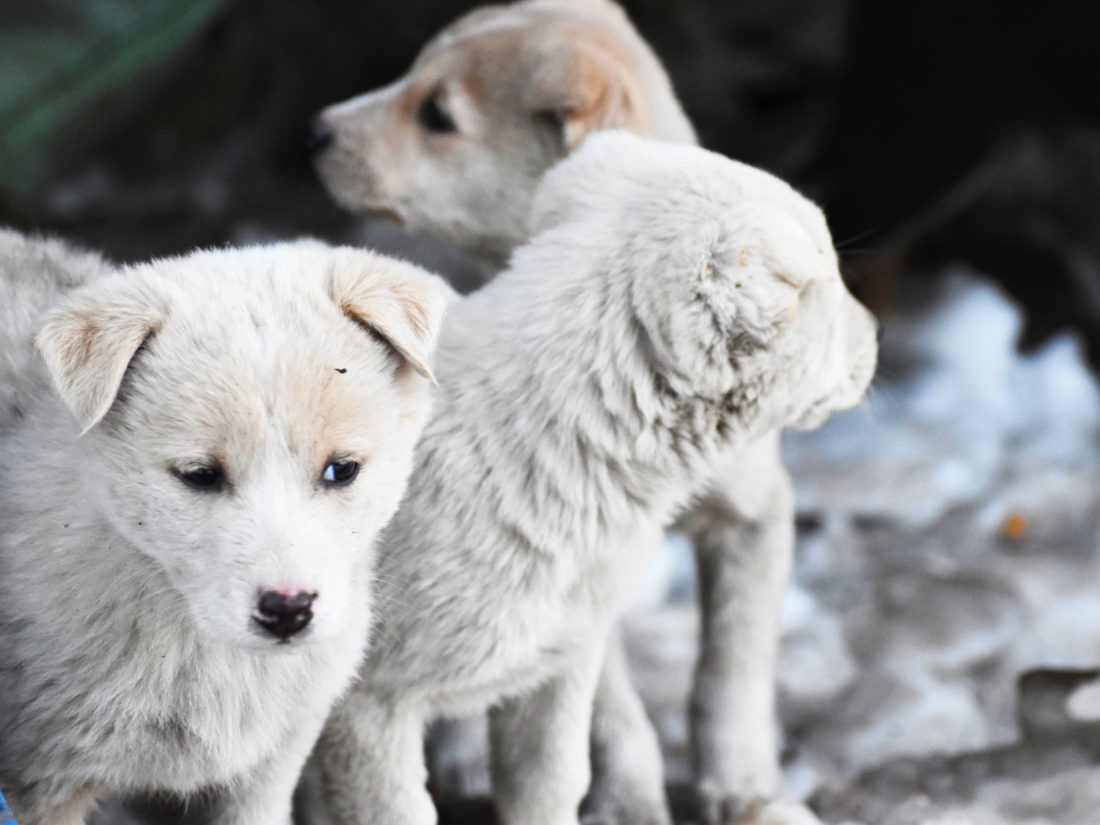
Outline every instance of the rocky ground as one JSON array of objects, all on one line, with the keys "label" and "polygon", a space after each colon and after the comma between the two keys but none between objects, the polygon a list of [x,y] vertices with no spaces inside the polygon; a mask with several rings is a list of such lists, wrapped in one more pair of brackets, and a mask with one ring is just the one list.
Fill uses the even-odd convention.
[{"label": "rocky ground", "polygon": [[[880,378],[868,403],[813,433],[790,435],[785,450],[798,492],[800,530],[795,578],[785,606],[779,689],[789,787],[827,822],[875,825],[1092,825],[1100,820],[1100,684],[1091,670],[1100,663],[1100,395],[1073,338],[1059,338],[1026,358],[1014,352],[1021,316],[1002,294],[972,273],[957,272],[887,321]],[[687,777],[685,706],[696,623],[687,551],[674,541],[671,598],[635,610],[626,622],[638,681],[664,738],[671,782]]]}]

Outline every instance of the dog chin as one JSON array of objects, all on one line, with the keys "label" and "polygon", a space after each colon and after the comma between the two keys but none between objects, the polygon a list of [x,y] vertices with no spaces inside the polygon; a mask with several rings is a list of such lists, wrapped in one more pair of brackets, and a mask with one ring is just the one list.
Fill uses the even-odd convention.
[{"label": "dog chin", "polygon": [[353,194],[342,191],[329,183],[326,178],[325,184],[329,193],[338,204],[348,211],[361,216],[385,220],[399,227],[405,227],[406,221],[403,215],[389,206],[371,204],[362,197],[362,193]]},{"label": "dog chin", "polygon": [[318,175],[324,187],[331,197],[344,209],[358,215],[383,219],[403,227],[406,222],[404,217],[391,206],[378,202],[372,197],[373,187],[368,178],[360,179],[353,175],[351,180],[335,171],[330,172],[321,161],[315,164]]},{"label": "dog chin", "polygon": [[391,223],[399,227],[404,227],[406,222],[402,215],[392,209],[383,207],[365,207],[358,210],[361,214],[369,217],[381,219]]},{"label": "dog chin", "polygon": [[234,646],[276,655],[292,654],[295,650],[305,647],[310,647],[322,640],[322,636],[317,633],[314,628],[308,627],[284,639],[278,638],[253,623],[244,633],[237,633],[233,639],[226,640],[224,636],[222,641],[227,641]]}]

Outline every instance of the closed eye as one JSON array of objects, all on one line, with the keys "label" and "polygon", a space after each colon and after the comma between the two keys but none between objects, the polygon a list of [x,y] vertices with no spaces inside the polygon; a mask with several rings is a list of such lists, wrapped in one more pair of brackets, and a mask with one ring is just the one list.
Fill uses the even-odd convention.
[{"label": "closed eye", "polygon": [[417,109],[416,116],[419,123],[428,132],[439,134],[451,133],[458,130],[453,119],[443,106],[441,100],[441,95],[439,91],[433,91],[422,101]]}]

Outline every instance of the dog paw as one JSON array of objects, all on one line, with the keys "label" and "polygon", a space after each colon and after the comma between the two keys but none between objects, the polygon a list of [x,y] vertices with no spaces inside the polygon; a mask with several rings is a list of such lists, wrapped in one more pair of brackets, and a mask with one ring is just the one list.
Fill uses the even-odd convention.
[{"label": "dog paw", "polygon": [[730,795],[708,794],[700,792],[697,799],[697,817],[700,825],[822,825],[819,819],[804,805],[787,800],[767,799],[760,798],[750,799]]}]

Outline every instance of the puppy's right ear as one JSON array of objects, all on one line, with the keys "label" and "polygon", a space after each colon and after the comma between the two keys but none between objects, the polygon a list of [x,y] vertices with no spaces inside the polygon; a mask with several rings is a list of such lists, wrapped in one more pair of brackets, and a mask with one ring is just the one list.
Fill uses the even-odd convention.
[{"label": "puppy's right ear", "polygon": [[647,119],[643,97],[632,72],[620,56],[599,46],[583,41],[559,44],[546,50],[535,65],[522,103],[529,112],[549,114],[561,123],[565,152],[574,150],[587,134],[597,130],[615,128],[644,131]]},{"label": "puppy's right ear", "polygon": [[345,315],[365,327],[388,344],[401,359],[416,372],[434,382],[430,364],[446,307],[456,293],[440,278],[410,264],[361,250],[348,250],[331,273],[330,287],[332,297]]},{"label": "puppy's right ear", "polygon": [[162,325],[167,315],[167,302],[144,284],[128,278],[108,278],[76,292],[60,306],[49,313],[35,336],[35,343],[45,363],[57,392],[76,418],[82,436],[102,419],[114,402],[128,365],[141,344]]}]

